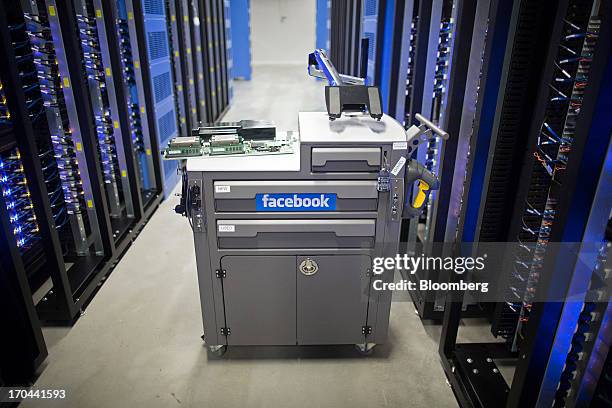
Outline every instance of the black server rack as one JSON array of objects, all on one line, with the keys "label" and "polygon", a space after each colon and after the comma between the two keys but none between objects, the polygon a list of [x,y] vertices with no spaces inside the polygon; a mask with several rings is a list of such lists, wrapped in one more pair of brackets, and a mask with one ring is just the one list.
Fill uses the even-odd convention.
[{"label": "black server rack", "polygon": [[190,14],[193,26],[191,30],[192,53],[193,59],[195,87],[197,96],[196,101],[197,116],[198,122],[208,122],[212,119],[208,113],[210,98],[206,90],[206,83],[208,75],[205,76],[204,54],[203,47],[205,43],[205,39],[202,26],[206,24],[203,12],[203,4],[198,0],[191,0]]},{"label": "black server rack", "polygon": [[[584,259],[576,261],[575,243],[588,246],[601,241],[610,213],[610,194],[601,199],[598,185],[609,190],[609,147],[612,125],[610,118],[610,69],[612,22],[612,6],[606,2],[579,0],[555,2],[520,0],[513,5],[500,92],[498,98],[483,188],[479,197],[469,197],[467,205],[480,208],[472,234],[478,253],[491,243],[508,243],[500,270],[503,301],[498,303],[492,318],[491,334],[506,341],[490,343],[457,343],[463,296],[448,296],[446,300],[440,353],[446,374],[462,406],[566,406],[584,406],[567,393],[582,364],[577,361],[577,350],[585,351],[597,325],[589,325],[594,316],[591,302],[586,301],[581,308],[576,308],[576,303],[559,301],[571,293]],[[505,381],[495,363],[496,358],[514,358],[514,372],[511,384]],[[454,254],[463,255],[462,248],[456,248]],[[594,260],[592,270],[601,269]],[[571,315],[576,332],[570,329]],[[593,228],[601,232],[594,239]]]},{"label": "black server rack", "polygon": [[[0,322],[6,334],[0,339],[0,387],[17,386],[26,386],[32,383],[36,375],[36,371],[47,355],[47,351],[39,321],[28,285],[24,267],[16,243],[14,233],[14,225],[9,220],[11,209],[7,209],[7,202],[0,194],[0,241],[1,245],[0,250]],[[0,400],[4,400],[8,396],[0,389]]]},{"label": "black server rack", "polygon": [[218,77],[219,69],[218,40],[216,13],[215,0],[210,1],[201,1],[202,22],[201,27],[203,42],[203,60],[204,66],[203,70],[205,79],[204,84],[205,84],[207,105],[207,117],[212,122],[217,118],[220,106],[217,96],[221,94],[218,85],[220,82]]},{"label": "black server rack", "polygon": [[[446,108],[449,104],[447,100],[449,87],[449,79],[455,66],[453,62],[453,56],[461,53],[452,53],[455,49],[454,44],[456,40],[458,1],[454,0],[434,0],[430,6],[418,9],[421,32],[417,39],[418,52],[415,63],[422,69],[422,77],[418,76],[414,79],[423,84],[422,92],[415,92],[415,96],[421,95],[422,99],[419,103],[415,103],[415,107],[419,105],[420,113],[429,118],[437,125],[442,125],[445,120]],[[433,236],[437,212],[438,192],[430,195],[424,214],[419,218],[410,221],[407,233],[407,242],[418,242],[423,244],[425,251],[430,252],[434,241]],[[424,148],[420,148],[417,154],[420,161],[426,164],[427,169],[437,174],[443,169],[443,157],[444,144],[438,137],[428,143]],[[408,251],[413,252],[416,247],[409,247]]]},{"label": "black server rack", "polygon": [[[452,64],[453,46],[455,39],[454,33],[457,27],[457,1],[449,0],[438,0],[430,2],[419,2],[396,8],[398,13],[408,13],[403,19],[401,29],[410,32],[401,36],[403,40],[412,39],[412,43],[404,44],[405,54],[400,56],[400,60],[409,62],[406,68],[406,81],[410,80],[410,88],[394,83],[391,88],[401,94],[407,91],[411,94],[411,100],[405,103],[409,110],[414,110],[413,114],[420,113],[429,118],[437,124],[442,125],[445,111],[449,76],[454,65]],[[431,234],[437,206],[437,194],[431,194],[422,216],[404,223],[402,236],[407,243],[406,252],[413,253],[422,249],[429,252],[433,249]],[[427,168],[435,174],[441,169],[440,158],[443,142],[436,138],[417,151],[419,161],[426,163]],[[419,306],[422,300],[414,299],[422,318],[430,319],[435,317]],[[409,118],[405,125],[410,126],[410,115],[402,114],[398,120]],[[400,62],[397,66],[406,66]],[[395,103],[390,102],[390,109]]]},{"label": "black server rack", "polygon": [[[0,387],[29,385],[33,380],[37,369],[47,356],[46,347],[28,283],[24,262],[31,264],[44,257],[44,252],[40,246],[41,234],[33,204],[43,198],[39,195],[31,192],[34,183],[28,181],[24,167],[31,165],[22,160],[17,141],[23,128],[20,122],[19,99],[22,95],[14,86],[9,85],[11,79],[19,74],[15,67],[4,64],[0,69],[0,323],[5,334],[0,338]],[[9,54],[13,45],[10,30],[4,10],[0,9],[0,50],[4,56]],[[0,398],[4,399],[4,392],[0,390]]]},{"label": "black server rack", "polygon": [[186,113],[186,120],[180,126],[181,134],[187,135],[191,132],[182,133],[197,126],[201,122],[213,122],[219,120],[229,106],[230,94],[230,80],[228,74],[227,33],[226,26],[225,5],[222,0],[202,1],[166,0],[167,12],[169,16],[169,32],[171,36],[171,47],[173,51],[173,70],[177,79],[175,84],[177,99],[177,108]]},{"label": "black server rack", "polygon": [[[30,271],[30,280],[36,288],[47,276],[45,272],[51,269],[52,278],[56,268],[61,273],[53,279],[54,290],[38,304],[41,316],[53,318],[56,312],[60,315],[73,315],[75,309],[67,310],[77,302],[91,275],[95,274],[111,251],[111,226],[106,198],[98,186],[104,185],[100,157],[107,152],[100,152],[98,141],[88,136],[96,134],[87,85],[81,71],[85,69],[76,23],[64,3],[46,2],[25,2],[5,5],[18,77],[12,78],[5,86],[19,86],[24,94],[24,120],[30,122],[33,128],[32,137],[36,138],[36,150],[25,153],[22,148],[13,155],[17,157],[33,154],[41,167],[41,175],[26,175],[29,180],[41,180],[45,186],[41,193],[46,199],[41,209],[48,207],[51,213],[35,217],[37,224],[49,223],[53,240],[40,239],[43,246],[53,244],[54,254],[45,260],[50,263],[58,263],[50,268],[44,263]],[[60,304],[54,305],[56,298]]]},{"label": "black server rack", "polygon": [[111,3],[98,0],[55,1],[51,0],[24,0],[20,2],[4,2],[3,7],[7,30],[2,39],[8,51],[4,54],[15,71],[6,71],[3,83],[4,91],[12,95],[11,123],[19,137],[2,144],[2,159],[19,178],[6,177],[6,190],[13,213],[11,219],[31,290],[36,293],[38,315],[44,320],[72,322],[87,303],[120,254],[126,249],[161,200],[159,164],[156,140],[150,141],[139,119],[149,105],[135,106],[130,87],[135,70],[126,64],[126,55],[118,51],[127,44],[120,39],[124,28]]},{"label": "black server rack", "polygon": [[409,116],[406,112],[410,110],[410,102],[413,94],[415,61],[415,53],[417,41],[417,35],[419,23],[419,0],[398,0],[396,4],[394,20],[393,24],[396,29],[396,34],[393,39],[393,51],[390,74],[390,91],[388,112],[405,126],[411,122]]},{"label": "black server rack", "polygon": [[[463,185],[462,172],[455,167],[457,160],[460,166],[465,163],[466,145],[469,135],[462,137],[463,143],[459,144],[459,132],[466,133],[472,124],[468,112],[464,112],[465,104],[475,109],[481,68],[480,60],[484,51],[486,31],[490,26],[489,18],[490,2],[479,2],[467,1],[440,0],[431,2],[405,1],[396,8],[395,23],[400,25],[394,46],[396,50],[392,64],[391,89],[396,89],[397,94],[390,97],[390,108],[406,126],[411,126],[414,114],[421,113],[447,130],[452,137],[446,142],[436,138],[420,149],[417,154],[430,170],[440,178],[442,189],[431,194],[423,215],[404,224],[402,236],[408,254],[429,253],[444,251],[443,244],[455,238],[454,226],[448,226],[449,214],[451,223],[456,220],[457,188]],[[433,298],[428,292],[410,291],[419,315],[424,319],[441,319],[444,305],[444,295],[440,294]],[[440,271],[420,271],[406,279],[416,280],[433,278],[432,274],[439,275]],[[445,280],[438,275],[435,279]]]},{"label": "black server rack", "polygon": [[[578,265],[574,274],[582,279],[573,278],[573,286],[578,282],[585,288],[583,302],[565,306],[559,325],[567,330],[555,340],[554,349],[568,350],[550,363],[544,378],[551,385],[544,394],[547,401],[554,400],[553,407],[582,406],[604,407],[612,404],[612,333],[610,329],[610,322],[612,318],[612,277],[612,220],[610,212],[612,173],[609,171],[600,178],[596,200],[599,204],[589,216],[590,221],[585,234],[595,239],[585,246],[585,255],[594,260],[587,269],[586,265]],[[612,160],[609,147],[607,160]],[[564,347],[558,347],[561,343]]]},{"label": "black server rack", "polygon": [[[427,64],[430,26],[430,22],[432,11],[432,2],[427,0],[406,0],[404,8],[398,8],[398,12],[403,12],[405,16],[402,23],[402,52],[396,65],[400,71],[396,74],[397,82],[392,82],[391,89],[397,89],[397,97],[390,99],[390,110],[399,121],[404,123],[408,127],[414,123],[414,115],[422,112],[423,95]],[[405,82],[405,90],[403,85]]]},{"label": "black server rack", "polygon": [[224,39],[223,50],[225,53],[225,57],[223,61],[225,63],[225,67],[224,76],[225,74],[224,112],[227,112],[233,99],[233,78],[232,74],[233,68],[233,48],[232,37],[231,14],[230,0],[223,0],[224,34]]},{"label": "black server rack", "polygon": [[216,23],[215,8],[214,4],[215,0],[211,1],[202,1],[200,10],[202,19],[201,24],[201,32],[203,44],[203,69],[206,100],[206,116],[211,122],[214,121],[218,113],[219,106],[217,98],[217,85],[219,82],[217,77],[218,69],[218,59],[217,50],[218,40],[216,30]]},{"label": "black server rack", "polygon": [[194,18],[191,0],[176,0],[177,13],[176,14],[182,29],[180,31],[180,38],[184,52],[181,56],[182,63],[184,64],[185,86],[186,92],[185,96],[186,100],[186,115],[190,124],[189,130],[193,129],[199,121],[197,103],[199,97],[196,86],[197,69],[195,65],[193,54],[194,54],[193,37],[193,31],[195,24],[191,24]]},{"label": "black server rack", "polygon": [[156,137],[154,111],[152,101],[149,70],[141,68],[149,66],[144,35],[139,33],[137,22],[139,15],[134,13],[134,5],[121,1],[112,1],[94,0],[93,5],[99,32],[104,34],[101,38],[102,58],[107,76],[107,87],[109,95],[114,95],[111,99],[111,113],[116,102],[116,117],[113,124],[122,136],[126,160],[129,164],[128,171],[121,174],[131,179],[131,183],[134,211],[139,222],[148,219],[162,199],[162,176],[160,168],[160,159],[156,153],[159,149]]},{"label": "black server rack", "polygon": [[[220,119],[229,105],[231,89],[230,80],[228,73],[228,57],[227,50],[228,42],[226,26],[225,5],[222,0],[206,1],[191,1],[175,0],[167,2],[169,11],[176,11],[176,41],[173,36],[174,56],[180,56],[183,87],[187,88],[183,96],[188,119],[192,125],[190,129],[196,127],[199,122],[213,122]],[[183,14],[181,20],[179,13]]]},{"label": "black server rack", "polygon": [[187,88],[188,78],[185,58],[186,52],[184,39],[184,28],[182,21],[183,11],[181,7],[183,3],[179,0],[165,0],[166,16],[168,27],[170,52],[172,64],[172,69],[174,81],[175,103],[175,109],[178,120],[179,135],[188,135],[192,127],[191,118],[188,111],[189,107],[189,92]]},{"label": "black server rack", "polygon": [[[548,232],[555,221],[556,207],[559,197],[567,160],[572,151],[576,119],[580,113],[583,96],[588,86],[593,86],[589,81],[591,56],[598,36],[599,24],[596,16],[591,16],[593,1],[572,1],[566,12],[561,6],[559,13],[567,13],[561,22],[556,25],[558,39],[553,36],[542,78],[536,88],[541,88],[544,82],[545,90],[539,89],[538,98],[543,101],[536,110],[531,107],[530,137],[525,141],[528,154],[523,161],[521,169],[516,169],[522,182],[512,194],[518,199],[514,203],[512,217],[507,217],[507,241],[518,242],[528,245],[534,243],[544,248],[549,239]],[[508,262],[512,265],[508,274],[508,301],[497,306],[493,332],[507,339],[513,349],[521,340],[523,323],[529,319],[529,295],[533,290],[532,276],[537,275],[536,267],[531,266],[533,254],[518,250]],[[491,217],[485,212],[492,209],[490,205],[483,210],[487,217],[483,216],[481,231],[491,234],[485,228]],[[525,154],[518,150],[515,154]]]},{"label": "black server rack", "polygon": [[382,83],[383,69],[383,51],[386,39],[384,38],[393,36],[391,33],[392,30],[385,26],[387,16],[388,8],[392,7],[392,3],[381,0],[363,0],[362,14],[359,22],[360,44],[361,48],[358,50],[361,63],[361,72],[359,76],[366,78],[367,85],[381,86],[384,99],[386,99],[384,88]]},{"label": "black server rack", "polygon": [[205,59],[206,61],[208,77],[208,85],[207,94],[210,98],[211,102],[209,105],[209,117],[214,121],[218,120],[228,105],[229,96],[227,66],[227,57],[225,23],[225,9],[223,0],[214,0],[205,2],[204,12],[206,21],[205,40],[206,46],[208,51]]},{"label": "black server rack", "polygon": [[230,73],[232,61],[231,52],[232,39],[231,36],[230,9],[229,0],[218,0],[218,11],[217,28],[219,35],[219,43],[218,47],[220,58],[220,70],[219,74],[221,83],[220,96],[220,115],[224,115],[229,108],[232,90],[231,89],[232,83]]},{"label": "black server rack", "polygon": [[107,31],[100,0],[75,0],[73,4],[73,17],[78,25],[88,91],[97,135],[99,152],[114,242],[120,241],[135,223],[138,209],[133,200],[133,195],[137,188],[133,179],[130,181],[129,170],[133,165],[132,146],[127,135],[127,127],[121,125],[119,109],[122,105],[117,96],[115,81],[119,78],[118,71],[113,72],[108,36],[115,34]]},{"label": "black server rack", "polygon": [[331,9],[330,50],[330,59],[334,64],[340,73],[356,76],[363,76],[364,72],[365,62],[362,62],[362,56],[367,58],[367,51],[362,53],[362,40],[361,36],[362,30],[363,6],[363,0],[331,0]]}]

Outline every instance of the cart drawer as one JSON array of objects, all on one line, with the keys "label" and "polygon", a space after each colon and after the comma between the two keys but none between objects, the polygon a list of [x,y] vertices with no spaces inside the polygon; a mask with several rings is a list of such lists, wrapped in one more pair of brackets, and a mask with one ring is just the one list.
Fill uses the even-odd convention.
[{"label": "cart drawer", "polygon": [[339,219],[259,220],[243,220],[217,220],[217,234],[219,248],[226,249],[259,248],[372,248],[374,244],[376,223],[374,219]]},{"label": "cart drawer", "polygon": [[381,149],[377,147],[369,147],[367,148],[312,148],[311,156],[312,170],[314,172],[379,172],[381,164]]},{"label": "cart drawer", "polygon": [[[334,211],[377,211],[378,193],[376,186],[376,180],[291,180],[281,181],[277,180],[267,181],[215,181],[214,186],[215,210],[219,212],[253,212],[261,210],[258,206],[258,199],[260,202],[263,195],[319,194],[332,195],[335,203]],[[292,209],[279,207],[265,209],[269,211],[287,211]],[[294,211],[300,212],[300,208]]]}]

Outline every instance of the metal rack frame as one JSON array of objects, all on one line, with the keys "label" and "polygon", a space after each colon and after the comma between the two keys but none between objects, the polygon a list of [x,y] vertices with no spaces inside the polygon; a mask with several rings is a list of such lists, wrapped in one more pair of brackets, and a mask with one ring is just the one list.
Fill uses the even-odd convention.
[{"label": "metal rack frame", "polygon": [[[533,303],[522,342],[519,347],[513,380],[510,386],[504,381],[495,364],[494,359],[513,356],[504,343],[457,343],[457,332],[460,324],[463,295],[455,296],[449,295],[446,300],[442,336],[439,350],[445,372],[461,406],[480,407],[504,405],[508,407],[551,406],[557,389],[563,364],[559,364],[559,357],[565,357],[563,350],[554,343],[567,341],[567,335],[574,332],[566,326],[560,324],[565,303],[559,302]],[[610,107],[609,93],[611,89],[610,72],[610,49],[612,31],[609,23],[612,8],[609,2],[601,13],[607,23],[602,26],[593,57],[589,79],[591,85],[586,89],[580,114],[576,123],[576,134],[563,178],[564,188],[559,196],[555,223],[551,227],[549,242],[583,242],[593,237],[586,234],[594,228],[601,231],[607,223],[610,211],[609,194],[603,198],[597,194],[598,183],[585,183],[580,180],[609,180],[609,175],[602,177],[602,169],[609,172],[608,155],[612,123],[608,114]],[[544,258],[545,268],[555,272],[541,277],[536,287],[538,293],[568,293],[577,267],[574,255],[551,249]],[[553,40],[548,42],[548,56],[555,55],[563,21],[569,1],[556,3],[554,19]],[[531,128],[528,157],[533,148],[539,129],[536,125],[543,115],[543,106],[534,108],[535,114],[530,116]],[[547,101],[548,83],[542,80],[538,90],[538,104],[542,105]],[[551,78],[553,58],[546,58],[547,63],[543,78]],[[522,209],[524,196],[519,193],[515,202]],[[513,11],[513,21],[518,18],[520,4]],[[461,255],[461,250],[457,247],[455,255]],[[518,215],[512,219],[515,226]]]}]

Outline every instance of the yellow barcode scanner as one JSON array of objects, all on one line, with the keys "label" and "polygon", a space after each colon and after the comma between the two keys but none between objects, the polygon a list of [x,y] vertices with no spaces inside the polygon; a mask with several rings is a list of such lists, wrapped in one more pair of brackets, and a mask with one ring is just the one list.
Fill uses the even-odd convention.
[{"label": "yellow barcode scanner", "polygon": [[[439,189],[439,179],[425,167],[413,159],[408,159],[404,178],[406,193],[406,198],[403,207],[402,218],[411,218],[419,216],[422,212],[428,200],[429,194],[433,191]],[[412,125],[406,130],[407,152],[406,158],[411,157],[416,151],[419,146],[435,138],[439,138],[440,142],[449,139],[449,134],[435,124],[418,113],[416,113],[414,118],[420,125]],[[414,196],[414,199],[410,203],[410,191],[418,180],[418,190]]]},{"label": "yellow barcode scanner", "polygon": [[405,186],[407,190],[410,189],[418,180],[418,190],[411,204],[408,193],[404,205],[402,216],[405,218],[410,218],[418,216],[421,214],[431,191],[439,189],[439,181],[437,177],[414,159],[408,160],[408,162],[405,174]]}]

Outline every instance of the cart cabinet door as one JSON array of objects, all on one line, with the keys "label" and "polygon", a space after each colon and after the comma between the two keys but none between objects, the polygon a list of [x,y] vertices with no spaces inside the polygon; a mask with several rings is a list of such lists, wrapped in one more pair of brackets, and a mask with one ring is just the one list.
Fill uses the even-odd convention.
[{"label": "cart cabinet door", "polygon": [[366,273],[371,266],[371,257],[363,255],[335,255],[327,256],[313,255],[311,256],[297,256],[298,332],[298,344],[356,344],[365,342],[362,327],[366,325],[370,276]]},{"label": "cart cabinet door", "polygon": [[226,276],[223,280],[223,286],[226,322],[226,326],[231,331],[226,340],[228,345],[296,345],[296,258],[292,256],[224,256],[221,262],[223,268],[226,272]]}]

